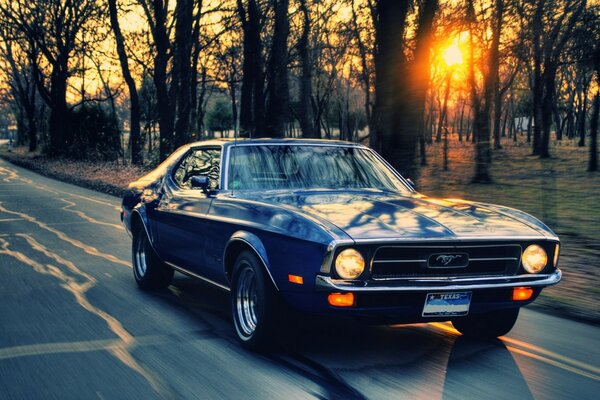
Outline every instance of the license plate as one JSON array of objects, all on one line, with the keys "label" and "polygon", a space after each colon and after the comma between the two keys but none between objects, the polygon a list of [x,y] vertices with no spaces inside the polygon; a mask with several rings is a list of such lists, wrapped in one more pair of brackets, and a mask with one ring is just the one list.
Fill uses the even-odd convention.
[{"label": "license plate", "polygon": [[422,315],[424,317],[464,316],[468,314],[472,293],[472,292],[449,292],[444,293],[427,293]]}]

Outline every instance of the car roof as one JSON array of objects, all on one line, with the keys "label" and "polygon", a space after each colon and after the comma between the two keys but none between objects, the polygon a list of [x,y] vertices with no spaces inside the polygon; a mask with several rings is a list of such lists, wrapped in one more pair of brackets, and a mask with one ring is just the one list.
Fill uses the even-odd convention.
[{"label": "car roof", "polygon": [[362,144],[347,141],[337,140],[316,139],[294,138],[238,138],[237,140],[233,138],[219,138],[217,139],[213,139],[194,142],[186,145],[190,147],[205,146],[232,146],[237,142],[238,144],[251,145],[255,144],[259,145],[278,144],[287,144],[294,145],[298,144],[315,145],[321,144],[326,145],[355,146],[362,147]]}]

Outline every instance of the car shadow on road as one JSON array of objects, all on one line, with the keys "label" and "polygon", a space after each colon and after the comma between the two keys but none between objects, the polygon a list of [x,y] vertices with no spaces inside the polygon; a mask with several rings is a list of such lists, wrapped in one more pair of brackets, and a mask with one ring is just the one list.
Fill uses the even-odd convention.
[{"label": "car shadow on road", "polygon": [[[429,324],[418,324],[383,326],[367,325],[345,320],[294,315],[281,322],[287,326],[270,351],[254,355],[272,362],[293,374],[297,374],[318,384],[322,389],[325,399],[352,399],[409,396],[450,399],[511,397],[522,399],[533,398],[524,376],[509,351],[501,340],[473,341],[445,329],[439,329]],[[154,294],[180,312],[189,313],[198,320],[204,331],[208,327],[213,334],[226,341],[236,343],[230,315],[229,293],[195,280],[177,275],[169,290]],[[237,345],[240,352],[248,353],[241,346]]]}]

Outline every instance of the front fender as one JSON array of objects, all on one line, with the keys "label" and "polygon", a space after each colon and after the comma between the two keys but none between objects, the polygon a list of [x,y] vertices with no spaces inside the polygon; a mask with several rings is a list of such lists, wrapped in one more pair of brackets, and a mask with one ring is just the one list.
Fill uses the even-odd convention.
[{"label": "front fender", "polygon": [[240,252],[236,251],[232,251],[233,247],[241,245],[245,247],[249,247],[257,254],[264,266],[273,284],[277,290],[279,290],[271,272],[271,268],[265,247],[261,240],[254,234],[249,232],[240,230],[233,233],[225,247],[223,257],[224,271],[227,277],[231,280],[232,266],[235,261],[234,257]]},{"label": "front fender", "polygon": [[152,246],[154,247],[155,241],[155,236],[154,232],[151,228],[147,212],[143,204],[140,203],[134,207],[131,213],[130,218],[129,225],[133,234],[133,222],[134,218],[139,218],[140,221],[149,239]]}]

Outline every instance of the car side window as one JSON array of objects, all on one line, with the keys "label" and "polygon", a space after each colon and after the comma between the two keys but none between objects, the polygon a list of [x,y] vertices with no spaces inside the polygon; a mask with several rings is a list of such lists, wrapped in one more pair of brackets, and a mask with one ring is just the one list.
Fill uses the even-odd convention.
[{"label": "car side window", "polygon": [[209,189],[214,190],[219,189],[220,173],[220,163],[221,149],[193,149],[181,162],[173,174],[173,178],[179,187],[186,189],[191,189],[191,178],[194,176],[203,175],[209,177]]}]

